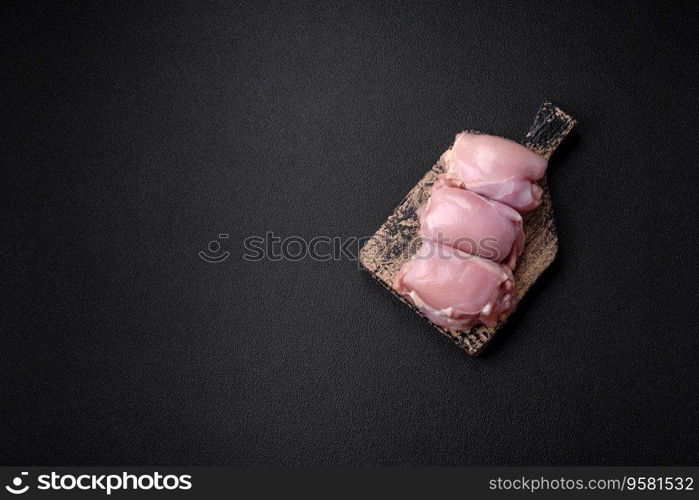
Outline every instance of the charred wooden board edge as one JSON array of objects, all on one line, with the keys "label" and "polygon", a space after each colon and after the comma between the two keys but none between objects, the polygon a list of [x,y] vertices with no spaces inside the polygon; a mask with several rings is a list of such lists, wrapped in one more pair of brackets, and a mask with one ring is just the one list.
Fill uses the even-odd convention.
[{"label": "charred wooden board edge", "polygon": [[[412,256],[419,246],[419,223],[415,210],[429,198],[429,189],[439,174],[443,172],[443,165],[438,161],[406,196],[394,212],[365,245],[360,252],[360,263],[380,283],[419,315],[426,319],[413,305],[396,292],[392,285],[395,277],[402,264]],[[514,311],[519,301],[555,258],[558,248],[556,231],[549,191],[545,176],[539,183],[543,190],[542,205],[524,216],[524,229],[526,236],[525,248],[515,271],[516,290]],[[527,147],[548,159],[576,124],[574,119],[549,101],[545,101],[540,108],[531,127],[522,142]],[[434,327],[472,355],[478,355],[507,320],[506,318],[494,328],[480,326],[467,331],[448,330],[429,322]]]}]

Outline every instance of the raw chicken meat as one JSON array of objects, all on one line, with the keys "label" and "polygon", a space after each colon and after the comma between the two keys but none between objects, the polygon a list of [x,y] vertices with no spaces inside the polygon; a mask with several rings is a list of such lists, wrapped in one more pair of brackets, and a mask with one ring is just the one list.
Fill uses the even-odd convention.
[{"label": "raw chicken meat", "polygon": [[524,248],[524,233],[522,227],[522,217],[515,209],[498,202],[488,200],[477,194],[463,189],[450,187],[441,178],[432,186],[431,195],[426,204],[418,210],[421,225],[420,237],[452,246],[464,252],[500,262],[514,270],[517,258]]},{"label": "raw chicken meat", "polygon": [[541,188],[533,183],[544,175],[548,163],[542,156],[511,140],[493,136],[463,132],[456,136],[453,147],[442,155],[442,161],[446,169],[445,176],[446,180],[456,187],[462,187],[482,195],[492,200],[500,201],[523,213],[531,210],[540,205],[542,192]]},{"label": "raw chicken meat", "polygon": [[403,265],[396,278],[394,288],[411,302],[434,323],[446,328],[458,330],[466,330],[482,323],[490,327],[495,326],[499,318],[508,312],[513,305],[514,279],[510,269],[495,262],[467,254],[451,247],[423,239],[422,245],[413,257]]}]

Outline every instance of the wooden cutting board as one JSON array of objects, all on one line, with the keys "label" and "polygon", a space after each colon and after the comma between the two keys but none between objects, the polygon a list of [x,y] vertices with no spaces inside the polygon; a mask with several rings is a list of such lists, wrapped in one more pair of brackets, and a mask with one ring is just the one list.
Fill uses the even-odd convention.
[{"label": "wooden cutting board", "polygon": [[[403,263],[409,259],[419,247],[419,221],[415,211],[428,199],[430,189],[439,174],[444,173],[444,166],[438,161],[408,194],[392,214],[360,251],[359,260],[366,270],[383,285],[418,314],[424,317],[414,306],[402,298],[393,287],[394,280]],[[515,305],[510,313],[515,309],[517,304],[538,278],[553,261],[558,249],[557,236],[551,200],[545,175],[539,182],[543,192],[541,205],[535,210],[523,215],[526,240],[525,246],[514,273],[516,286]],[[527,147],[548,159],[575,125],[575,120],[559,108],[546,101],[542,105],[522,143]],[[472,355],[479,354],[505,322],[507,317],[495,327],[489,328],[482,325],[466,331],[446,329],[431,323],[434,327]]]}]

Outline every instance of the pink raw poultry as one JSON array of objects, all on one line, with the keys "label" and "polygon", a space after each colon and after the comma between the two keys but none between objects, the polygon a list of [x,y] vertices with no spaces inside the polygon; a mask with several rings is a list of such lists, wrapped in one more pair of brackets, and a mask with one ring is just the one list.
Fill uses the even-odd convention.
[{"label": "pink raw poultry", "polygon": [[467,253],[480,256],[498,262],[502,262],[513,270],[524,246],[524,233],[522,227],[522,217],[516,210],[499,202],[488,200],[477,194],[463,189],[450,187],[440,178],[433,186],[430,197],[425,205],[418,210],[421,226],[420,233],[421,237],[449,245]]},{"label": "pink raw poultry", "polygon": [[531,210],[540,205],[542,191],[540,187],[533,183],[544,175],[548,162],[540,155],[520,144],[511,140],[493,136],[461,132],[456,137],[453,147],[442,155],[442,161],[446,169],[444,178],[456,187],[462,187],[486,197],[506,204],[523,213]]},{"label": "pink raw poultry", "polygon": [[488,326],[495,326],[499,318],[510,310],[513,304],[514,282],[511,269],[495,262],[461,252],[451,247],[423,239],[422,245],[413,257],[403,265],[396,278],[394,286],[397,291],[409,300],[434,323],[443,327],[458,330],[465,330],[482,323]]}]

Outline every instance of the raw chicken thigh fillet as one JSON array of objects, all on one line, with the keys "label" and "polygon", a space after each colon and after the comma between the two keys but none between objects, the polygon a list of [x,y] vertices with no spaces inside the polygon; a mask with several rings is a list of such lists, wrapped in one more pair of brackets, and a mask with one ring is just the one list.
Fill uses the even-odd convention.
[{"label": "raw chicken thigh fillet", "polygon": [[542,189],[534,183],[545,174],[547,160],[516,142],[498,137],[465,132],[457,135],[453,147],[441,156],[445,172],[434,181],[428,201],[417,210],[420,226],[419,235],[423,243],[415,255],[402,266],[395,280],[395,289],[435,324],[451,330],[467,330],[481,324],[493,328],[514,306],[514,280],[512,272],[524,247],[523,219],[520,213],[535,209],[541,202]]},{"label": "raw chicken thigh fillet", "polygon": [[499,329],[522,297],[555,258],[558,248],[554,217],[545,179],[548,159],[575,126],[575,119],[547,100],[540,108],[522,143],[470,131],[457,134],[453,144],[411,190],[402,202],[363,247],[359,256],[361,264],[375,278],[471,355],[478,355]]},{"label": "raw chicken thigh fillet", "polygon": [[430,197],[425,205],[418,210],[420,222],[420,236],[424,239],[429,239],[457,248],[462,251],[498,262],[502,262],[513,270],[517,259],[522,252],[524,245],[524,235],[521,215],[515,210],[508,206],[498,202],[489,200],[475,193],[463,189],[450,187],[440,179],[433,186]]},{"label": "raw chicken thigh fillet", "polygon": [[467,254],[448,246],[425,240],[415,255],[403,265],[396,278],[394,285],[396,290],[410,301],[426,316],[434,323],[443,327],[456,330],[467,330],[480,323],[494,327],[501,315],[510,310],[513,300],[514,280],[511,270],[504,266],[482,258]]},{"label": "raw chicken thigh fillet", "polygon": [[456,187],[464,188],[490,199],[504,203],[523,213],[538,207],[541,202],[542,189],[533,182],[544,176],[547,165],[546,159],[522,145],[508,139],[493,136],[462,132],[456,136],[453,147],[444,153],[441,159],[445,169],[445,179]]}]

